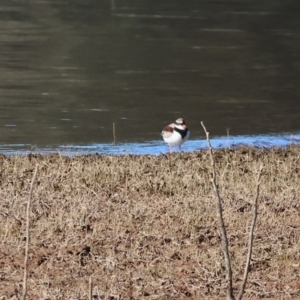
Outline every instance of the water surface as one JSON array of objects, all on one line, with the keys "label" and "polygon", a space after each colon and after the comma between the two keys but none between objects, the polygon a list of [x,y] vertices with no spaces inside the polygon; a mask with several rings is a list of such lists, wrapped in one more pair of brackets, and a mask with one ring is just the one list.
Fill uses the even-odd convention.
[{"label": "water surface", "polygon": [[[18,145],[4,145],[0,148],[0,152],[7,155],[12,155],[16,154],[21,155],[25,155],[30,153],[45,154],[60,154],[72,156],[75,155],[100,154],[117,155],[127,155],[131,154],[138,155],[158,155],[170,153],[169,148],[163,141],[156,141],[158,140],[139,143],[109,143],[93,144],[85,146],[71,145],[64,145],[56,147],[44,147],[40,148],[29,145],[22,144]],[[223,148],[227,148],[234,149],[244,147],[269,148],[283,148],[300,144],[300,134],[283,134],[281,135],[263,135],[255,136],[215,137],[210,140],[211,145],[214,149]],[[189,140],[181,147],[183,152],[201,151],[209,148],[206,139],[203,140]],[[179,152],[178,147],[173,147],[172,152]]]},{"label": "water surface", "polygon": [[203,132],[199,121],[203,121],[213,136],[248,136],[294,134],[300,133],[299,119],[300,79],[300,1],[211,1],[152,0],[148,1],[118,0],[90,1],[69,0],[63,1],[48,0],[18,1],[3,0],[0,4],[0,132],[2,149],[16,149],[28,151],[28,149],[56,149],[61,146],[86,148],[101,144],[108,153],[113,139],[113,122],[118,145],[147,145],[153,142],[163,148],[159,133],[164,126],[179,117],[184,117],[192,132],[192,140],[187,143],[187,149],[195,149],[194,143],[203,139]]}]

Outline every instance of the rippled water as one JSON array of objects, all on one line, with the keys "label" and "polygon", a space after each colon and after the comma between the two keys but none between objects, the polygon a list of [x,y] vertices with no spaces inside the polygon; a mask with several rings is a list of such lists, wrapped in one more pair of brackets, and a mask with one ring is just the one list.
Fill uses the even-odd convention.
[{"label": "rippled water", "polygon": [[[300,112],[299,108],[300,90],[300,36],[299,1],[208,1],[156,0],[150,1],[116,0],[94,1],[68,0],[64,1],[50,0],[15,1],[3,0],[0,4],[0,145],[3,152],[51,149],[77,149],[83,152],[93,151],[122,153],[128,149],[134,153],[140,149],[149,149],[150,153],[165,152],[166,149],[158,134],[164,126],[183,116],[192,132],[192,140],[185,145],[187,150],[197,149],[197,142],[204,137],[199,121],[204,121],[213,136],[226,136],[228,131],[231,136],[257,136],[258,141],[260,135],[280,136],[284,133],[295,135],[300,132]],[[111,148],[113,123],[118,144]]]}]

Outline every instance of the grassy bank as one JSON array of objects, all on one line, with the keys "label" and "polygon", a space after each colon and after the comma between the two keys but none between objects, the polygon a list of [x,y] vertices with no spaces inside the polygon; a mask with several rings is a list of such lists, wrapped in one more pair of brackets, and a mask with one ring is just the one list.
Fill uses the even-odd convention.
[{"label": "grassy bank", "polygon": [[[1,176],[0,181],[0,299],[17,299],[21,294],[24,263],[26,208],[32,175],[36,163],[40,165],[34,189],[31,218],[31,241],[29,253],[28,299],[88,299],[89,277],[92,276],[93,299],[220,299],[226,295],[225,275],[214,199],[210,181],[211,168],[208,152],[204,152],[153,156],[79,156],[71,158],[57,155],[0,157]],[[259,213],[256,227],[253,253],[246,293],[247,297],[282,299],[300,299],[300,293],[300,217],[300,147],[292,147],[285,150],[261,150],[256,149],[220,150],[215,152],[218,175],[218,184],[223,202],[224,215],[227,228],[233,267],[234,287],[238,290],[247,251],[248,231],[251,219],[251,203],[254,199],[256,188],[256,177],[260,164],[264,164],[259,202]]]}]

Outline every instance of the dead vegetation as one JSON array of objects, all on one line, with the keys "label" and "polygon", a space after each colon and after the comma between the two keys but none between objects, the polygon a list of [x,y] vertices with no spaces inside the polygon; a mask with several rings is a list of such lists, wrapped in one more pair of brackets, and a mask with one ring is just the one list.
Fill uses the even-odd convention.
[{"label": "dead vegetation", "polygon": [[[32,177],[36,164],[39,164],[31,206],[31,232],[28,265],[27,299],[133,299],[221,299],[226,296],[226,280],[214,199],[211,189],[210,155],[206,152],[151,156],[102,156],[98,155],[69,157],[58,155],[0,156],[0,237],[0,299],[17,299],[21,297],[26,239],[26,211]],[[298,272],[300,264],[300,201],[300,148],[294,146],[283,150],[274,149],[268,150],[247,148],[238,150],[223,149],[215,152],[217,175],[217,184],[220,190],[231,259],[235,294],[239,288],[243,275],[249,232],[252,216],[251,211],[257,185],[256,176],[262,163],[264,168],[261,184],[259,207],[252,257],[245,298],[300,299],[300,277]]]}]

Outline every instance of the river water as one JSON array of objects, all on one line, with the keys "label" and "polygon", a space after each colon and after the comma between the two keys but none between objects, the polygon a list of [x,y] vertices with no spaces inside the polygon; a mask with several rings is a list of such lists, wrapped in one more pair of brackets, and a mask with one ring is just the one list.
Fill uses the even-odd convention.
[{"label": "river water", "polygon": [[204,136],[200,121],[204,121],[216,146],[234,145],[239,143],[260,146],[276,146],[299,142],[300,124],[300,17],[300,1],[237,1],[127,0],[80,1],[76,0],[42,0],[20,1],[2,0],[0,4],[0,150],[4,153],[31,151],[43,152],[56,150],[61,151],[112,153],[155,153],[166,152],[169,148],[161,141],[160,132],[163,127],[179,117],[184,117],[192,133],[191,138],[182,148],[186,151],[195,150],[205,146]]}]

